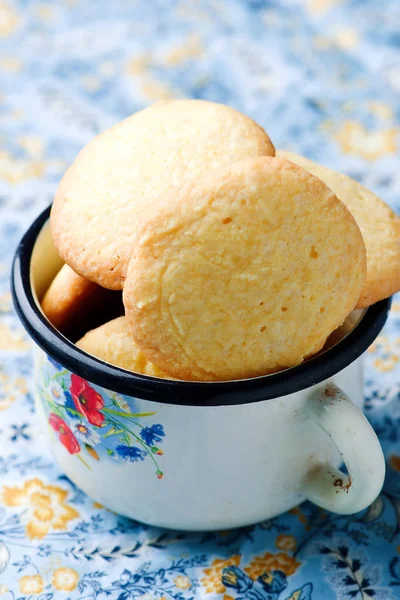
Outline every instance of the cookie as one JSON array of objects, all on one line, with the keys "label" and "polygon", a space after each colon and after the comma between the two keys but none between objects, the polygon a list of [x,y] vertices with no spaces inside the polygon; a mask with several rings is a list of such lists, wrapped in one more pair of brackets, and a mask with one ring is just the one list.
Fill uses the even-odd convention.
[{"label": "cookie", "polygon": [[278,151],[279,156],[299,165],[322,180],[337,196],[346,206],[354,217],[362,233],[367,253],[367,273],[364,285],[356,308],[368,307],[378,301],[388,297],[400,290],[400,218],[375,194],[356,181],[345,175],[313,162],[308,159],[287,151]]},{"label": "cookie", "polygon": [[149,360],[178,378],[198,380],[227,380],[259,376],[299,364],[306,357],[320,350],[330,333],[341,324],[357,302],[364,280],[366,267],[365,250],[361,234],[351,214],[324,183],[301,168],[285,160],[273,157],[243,160],[196,185],[189,185],[172,194],[159,209],[150,216],[139,232],[127,275],[123,295],[126,314],[135,340]]},{"label": "cookie", "polygon": [[85,279],[77,274],[67,265],[63,266],[53,280],[43,298],[41,304],[44,313],[52,324],[62,333],[71,339],[75,339],[81,336],[88,326],[97,326],[106,315],[110,318],[122,313],[123,309],[120,294],[103,288],[92,282]]},{"label": "cookie", "polygon": [[227,106],[199,100],[175,100],[158,103],[133,115],[97,137],[85,147],[62,179],[53,204],[51,222],[53,238],[61,257],[78,273],[88,279],[110,289],[122,289],[134,243],[134,235],[142,214],[174,188],[207,175],[211,170],[222,168],[245,158],[276,154],[274,148],[266,132],[249,118]]},{"label": "cookie", "polygon": [[155,377],[164,378],[172,378],[149,362],[134,341],[130,333],[125,317],[123,316],[105,323],[101,326],[86,333],[76,344],[79,348],[101,360],[108,363],[130,371]]}]

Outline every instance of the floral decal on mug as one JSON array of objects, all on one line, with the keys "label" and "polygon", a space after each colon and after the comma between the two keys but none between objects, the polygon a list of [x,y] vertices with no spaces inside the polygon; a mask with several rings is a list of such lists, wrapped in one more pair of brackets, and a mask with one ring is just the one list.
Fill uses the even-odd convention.
[{"label": "floral decal on mug", "polygon": [[49,356],[47,361],[41,367],[42,384],[39,388],[40,397],[44,400],[44,405],[50,427],[69,453],[75,455],[89,468],[91,461],[99,461],[106,458],[110,458],[119,462],[140,462],[148,459],[152,461],[158,478],[162,480],[163,474],[157,460],[163,453],[160,447],[165,437],[163,425],[159,423],[147,423],[142,421],[155,416],[156,412],[138,412],[135,406],[137,402],[134,398],[126,397],[93,385],[76,374],[72,374]]}]

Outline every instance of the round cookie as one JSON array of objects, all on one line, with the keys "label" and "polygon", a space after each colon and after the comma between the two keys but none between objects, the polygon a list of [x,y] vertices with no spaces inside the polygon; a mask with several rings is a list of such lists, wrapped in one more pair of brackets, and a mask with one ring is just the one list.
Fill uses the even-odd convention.
[{"label": "round cookie", "polygon": [[143,213],[174,188],[203,177],[214,169],[219,169],[246,158],[275,154],[275,150],[267,134],[254,121],[233,109],[223,105],[199,100],[175,100],[158,103],[133,115],[95,138],[79,154],[61,182],[54,201],[51,216],[52,235],[60,256],[80,275],[110,289],[122,289],[133,247],[135,231]]},{"label": "round cookie", "polygon": [[140,349],[135,343],[129,331],[129,328],[125,317],[120,317],[106,323],[101,326],[86,333],[76,344],[79,348],[101,360],[108,363],[130,371],[155,377],[173,379],[150,362],[149,362]]},{"label": "round cookie", "polygon": [[51,323],[57,328],[62,330],[74,316],[79,308],[79,305],[87,303],[96,292],[98,286],[76,274],[68,265],[63,265],[51,283],[42,300],[41,305],[43,311]]},{"label": "round cookie", "polygon": [[50,322],[62,333],[71,339],[76,339],[76,336],[81,336],[85,326],[96,326],[106,314],[110,318],[123,313],[122,301],[119,293],[101,287],[75,273],[68,265],[64,264],[51,283],[41,302],[42,310]]},{"label": "round cookie", "polygon": [[346,206],[354,217],[362,233],[366,249],[367,259],[367,275],[356,308],[362,308],[367,307],[382,299],[386,298],[400,290],[400,218],[375,194],[356,181],[345,175],[315,163],[308,159],[287,151],[279,151],[277,155],[299,165],[322,180],[337,196]]},{"label": "round cookie", "polygon": [[162,207],[148,219],[139,232],[122,295],[133,338],[151,361],[180,379],[207,380],[227,380],[258,376],[299,364],[306,357],[320,350],[329,334],[342,323],[357,302],[364,280],[366,267],[365,250],[361,234],[351,214],[324,183],[296,165],[278,158],[257,158],[237,163],[200,183],[182,188],[166,199]]}]

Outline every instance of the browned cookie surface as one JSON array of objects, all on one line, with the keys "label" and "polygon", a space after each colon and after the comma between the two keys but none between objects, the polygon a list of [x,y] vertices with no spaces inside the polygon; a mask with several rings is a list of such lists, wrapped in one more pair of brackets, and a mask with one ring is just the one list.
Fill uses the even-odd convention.
[{"label": "browned cookie surface", "polygon": [[143,216],[172,190],[247,157],[274,156],[275,150],[266,132],[252,120],[239,112],[224,105],[198,100],[177,100],[158,103],[133,115],[95,138],[81,151],[70,168],[63,177],[54,201],[51,217],[52,232],[55,244],[62,259],[82,276],[110,289],[122,289],[134,245],[135,232]]},{"label": "browned cookie surface", "polygon": [[166,197],[163,207],[149,217],[139,234],[124,287],[124,304],[134,338],[150,361],[179,378],[202,380],[224,380],[257,376],[299,364],[306,357],[320,350],[329,334],[343,322],[358,300],[364,281],[366,268],[365,249],[360,230],[349,212],[324,183],[303,169],[285,160],[274,158],[257,158],[237,163],[194,185],[189,185]]}]

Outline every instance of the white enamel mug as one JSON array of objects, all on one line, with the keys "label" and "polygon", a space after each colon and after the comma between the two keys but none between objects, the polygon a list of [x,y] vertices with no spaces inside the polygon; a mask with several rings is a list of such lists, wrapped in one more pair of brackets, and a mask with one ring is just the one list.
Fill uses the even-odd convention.
[{"label": "white enamel mug", "polygon": [[[36,343],[34,385],[37,404],[52,451],[60,467],[74,483],[97,501],[115,512],[153,525],[186,530],[211,530],[243,526],[273,517],[308,499],[325,509],[342,514],[355,513],[367,507],[379,494],[384,480],[385,464],[379,441],[361,410],[363,402],[362,354],[377,336],[385,323],[391,301],[382,301],[364,311],[355,311],[332,337],[322,353],[299,366],[276,374],[247,380],[211,383],[169,381],[131,373],[104,363],[78,349],[55,329],[42,313],[38,301],[61,265],[50,236],[47,209],[35,222],[24,236],[15,256],[12,286],[15,307],[23,324]],[[347,472],[338,469],[344,462]]]}]

